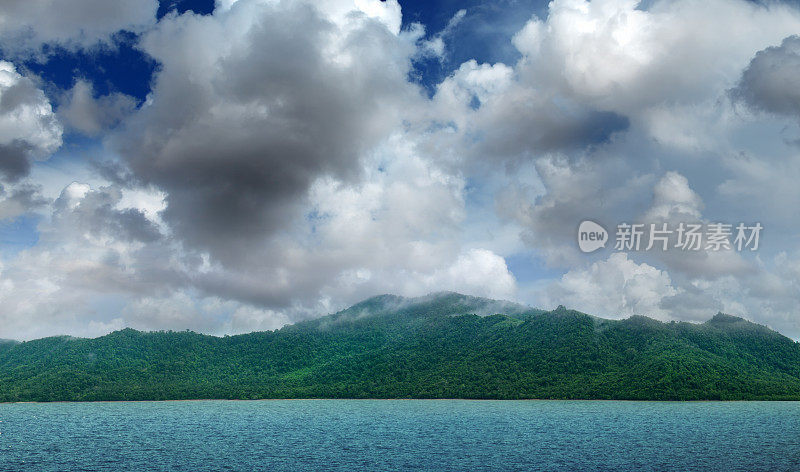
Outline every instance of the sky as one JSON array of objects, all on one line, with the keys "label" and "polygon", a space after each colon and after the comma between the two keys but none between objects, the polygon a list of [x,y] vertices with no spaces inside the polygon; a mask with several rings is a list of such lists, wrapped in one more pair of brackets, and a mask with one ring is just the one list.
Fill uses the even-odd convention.
[{"label": "sky", "polygon": [[[69,10],[54,7],[54,0],[13,0],[0,3],[0,338],[24,340],[59,334],[94,337],[126,327],[144,330],[191,330],[218,335],[267,330],[340,310],[367,297],[387,292],[410,297],[445,290],[519,302],[549,310],[559,305],[615,320],[639,314],[662,320],[703,322],[720,311],[766,325],[794,339],[800,338],[800,40],[800,8],[796,2],[729,0],[380,1],[362,0],[71,1]],[[592,227],[604,241],[588,249],[580,242],[582,228]],[[687,247],[685,229],[692,227],[701,239]]]}]

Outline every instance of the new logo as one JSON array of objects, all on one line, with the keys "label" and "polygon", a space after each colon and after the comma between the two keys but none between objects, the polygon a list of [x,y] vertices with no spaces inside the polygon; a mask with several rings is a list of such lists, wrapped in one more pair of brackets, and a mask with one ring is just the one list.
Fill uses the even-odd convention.
[{"label": "new logo", "polygon": [[585,253],[589,253],[605,246],[608,240],[608,233],[602,226],[592,221],[588,220],[581,222],[578,228],[578,244],[581,251]]}]

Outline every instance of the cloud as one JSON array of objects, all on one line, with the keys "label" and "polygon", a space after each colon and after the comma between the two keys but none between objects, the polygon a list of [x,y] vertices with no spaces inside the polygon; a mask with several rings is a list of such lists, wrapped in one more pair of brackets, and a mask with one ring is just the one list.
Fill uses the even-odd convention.
[{"label": "cloud", "polygon": [[497,211],[522,226],[522,240],[550,265],[554,267],[573,267],[585,260],[574,239],[580,221],[589,220],[599,223],[612,232],[616,225],[624,221],[632,221],[634,215],[640,213],[648,200],[641,195],[652,188],[652,175],[641,174],[631,169],[626,161],[618,157],[602,159],[582,157],[571,160],[563,155],[552,155],[534,160],[533,166],[544,190],[538,195],[505,191],[497,196]]},{"label": "cloud", "polygon": [[709,280],[731,275],[744,275],[755,267],[746,261],[732,246],[728,249],[714,250],[708,249],[707,240],[704,235],[699,250],[684,250],[679,247],[678,230],[681,224],[701,224],[704,232],[708,224],[719,223],[734,224],[730,222],[724,222],[703,218],[702,211],[704,204],[699,195],[690,187],[688,179],[678,172],[668,170],[653,187],[653,197],[651,207],[637,220],[645,223],[643,240],[649,241],[653,225],[658,230],[663,229],[663,224],[667,224],[667,229],[673,231],[668,237],[667,250],[657,250],[651,254],[675,276],[680,276],[682,281],[704,279]]},{"label": "cloud", "polygon": [[0,276],[0,303],[4,308],[0,320],[3,335],[22,339],[53,334],[97,334],[93,329],[103,326],[118,326],[118,321],[108,325],[118,314],[113,312],[128,300],[147,295],[159,296],[181,287],[181,258],[175,247],[161,234],[155,222],[151,221],[141,209],[125,205],[123,192],[117,187],[94,188],[84,184],[72,183],[64,189],[37,227],[37,244],[4,261]]},{"label": "cloud", "polygon": [[[434,101],[438,106],[431,120],[442,129],[437,151],[479,161],[511,162],[541,158],[544,153],[585,153],[636,132],[686,150],[715,146],[705,135],[719,131],[704,128],[709,119],[693,118],[696,113],[713,113],[715,101],[733,84],[756,51],[800,29],[800,15],[796,9],[782,4],[759,5],[745,1],[716,0],[699,4],[693,1],[657,2],[641,9],[638,2],[629,0],[557,0],[550,3],[544,20],[534,16],[512,40],[522,58],[515,64],[479,64],[473,60],[464,63],[437,87]],[[740,32],[732,39],[728,31]]]},{"label": "cloud", "polygon": [[684,285],[675,296],[663,298],[662,307],[672,313],[674,318],[694,321],[707,319],[710,313],[718,311],[736,314],[765,325],[795,339],[800,338],[800,328],[795,309],[800,280],[797,268],[800,261],[796,252],[789,254],[780,251],[772,260],[762,262],[746,274],[721,277],[714,280],[698,279],[689,284]]},{"label": "cloud", "polygon": [[66,125],[75,130],[89,136],[98,136],[104,131],[116,125],[126,116],[133,112],[136,107],[136,100],[132,97],[119,93],[115,93],[95,98],[92,84],[84,80],[78,80],[73,87],[66,93],[58,110],[58,114]]},{"label": "cloud", "polygon": [[[718,131],[707,124],[719,119],[714,104],[735,81],[754,53],[763,47],[800,29],[800,15],[793,7],[777,4],[765,6],[743,1],[717,0],[700,4],[691,1],[657,2],[644,9],[632,0],[559,0],[549,3],[547,18],[533,17],[512,40],[522,57],[513,65],[466,62],[437,87],[435,101],[439,106],[433,120],[443,129],[439,151],[480,162],[497,161],[505,163],[537,159],[547,153],[586,154],[611,143],[622,142],[633,133],[641,134],[636,139],[655,139],[685,151],[715,149]],[[729,31],[741,32],[731,39]],[[633,161],[641,156],[625,156]]]},{"label": "cloud", "polygon": [[519,80],[518,70],[503,64],[479,64],[473,60],[464,63],[449,77],[438,85],[434,98],[432,120],[448,132],[455,131],[460,139],[456,153],[461,160],[504,162],[511,162],[530,159],[537,154],[578,149],[608,141],[614,133],[621,132],[629,127],[628,118],[616,113],[584,106],[569,98],[558,96]]},{"label": "cloud", "polygon": [[434,272],[426,281],[429,287],[437,287],[441,290],[460,291],[481,296],[503,299],[514,298],[517,290],[516,283],[513,275],[509,270],[503,257],[484,249],[472,249],[460,255],[453,265],[445,269]]},{"label": "cloud", "polygon": [[765,5],[737,0],[713,0],[700,3],[689,0],[655,2],[644,10],[636,0],[556,0],[550,4],[546,20],[533,18],[513,40],[523,57],[519,72],[525,81],[543,82],[580,101],[628,116],[667,100],[679,103],[691,103],[716,91],[719,85],[737,76],[756,51],[798,30],[800,15],[792,6],[775,3]]},{"label": "cloud", "polygon": [[61,290],[73,289],[126,294],[157,293],[181,285],[178,264],[179,255],[161,233],[156,223],[149,219],[141,209],[123,206],[123,195],[120,189],[112,186],[94,189],[85,184],[73,183],[65,188],[53,204],[49,220],[38,227],[40,243],[23,254],[16,263],[30,262],[26,270],[45,270],[48,266],[58,268],[56,272],[42,278],[46,280],[59,280],[52,283]]},{"label": "cloud", "polygon": [[27,142],[16,140],[9,144],[0,145],[0,170],[6,179],[11,181],[15,181],[29,173],[30,169],[29,155],[32,149]]},{"label": "cloud", "polygon": [[50,103],[41,90],[37,88],[33,81],[19,74],[13,64],[0,60],[0,176],[13,182],[27,175],[30,170],[31,161],[35,159],[45,159],[61,146],[62,139],[62,127],[52,110]]},{"label": "cloud", "polygon": [[[442,30],[429,39],[420,41],[419,48],[419,53],[420,57],[434,57],[441,62],[445,60],[446,51],[445,48],[445,41],[452,35],[453,31],[464,18],[467,12],[464,8],[456,12],[450,19]],[[423,25],[415,24],[414,28],[424,28]]]},{"label": "cloud", "polygon": [[14,218],[44,206],[48,201],[43,199],[39,193],[39,187],[31,184],[20,184],[8,190],[0,188],[0,221]]},{"label": "cloud", "polygon": [[224,298],[234,298],[260,307],[292,309],[296,316],[307,316],[327,306],[342,306],[379,293],[389,292],[415,296],[439,290],[444,283],[452,289],[473,290],[505,296],[514,289],[514,283],[502,257],[477,247],[469,247],[458,240],[464,215],[463,179],[445,172],[435,164],[419,155],[407,135],[399,134],[383,145],[365,165],[363,182],[356,185],[343,183],[333,178],[318,179],[311,188],[306,216],[302,223],[296,221],[293,231],[276,235],[266,240],[262,249],[254,253],[252,264],[230,267],[212,260],[208,271],[195,277],[196,285],[206,293]]},{"label": "cloud", "polygon": [[758,52],[744,71],[736,88],[732,89],[731,93],[734,98],[748,105],[756,110],[800,118],[800,36],[791,36],[784,39],[780,46],[772,46]]},{"label": "cloud", "polygon": [[[615,252],[603,259],[592,262],[585,255],[583,265],[578,262],[559,279],[554,280],[533,292],[539,301],[547,305],[566,304],[589,313],[617,317],[642,314],[665,320],[669,319],[701,321],[720,311],[739,315],[770,326],[792,336],[800,335],[800,326],[792,315],[791,300],[796,299],[797,271],[792,269],[793,259],[781,252],[767,265],[760,256],[750,258],[734,250],[707,250],[704,243],[698,251],[676,249],[676,236],[673,232],[666,251]],[[645,222],[642,250],[649,239],[649,224],[668,223],[673,231],[681,222],[706,224],[710,221],[702,215],[703,202],[690,186],[687,177],[669,170],[652,187],[652,204],[637,221]]]},{"label": "cloud", "polygon": [[[414,296],[445,289],[513,299],[517,285],[502,256],[486,248],[468,246],[458,240],[464,215],[464,180],[448,173],[414,152],[415,146],[399,133],[365,162],[363,183],[348,184],[329,177],[316,180],[310,191],[307,213],[288,230],[265,239],[262,247],[250,248],[250,263],[227,266],[205,252],[191,248],[172,238],[169,225],[160,218],[162,192],[125,189],[113,185],[97,188],[75,182],[66,186],[51,207],[52,213],[39,226],[39,243],[8,262],[0,278],[12,288],[0,295],[8,321],[1,336],[23,338],[59,333],[91,335],[103,326],[131,326],[143,329],[196,329],[217,334],[278,327],[284,324],[335,311],[376,293],[390,292]],[[36,327],[22,322],[24,318],[37,320]],[[96,307],[97,299],[112,307]]]},{"label": "cloud", "polygon": [[128,121],[113,141],[137,180],[165,191],[167,206],[162,215],[177,236],[190,246],[207,252],[230,265],[249,260],[251,248],[261,246],[265,238],[281,230],[296,215],[314,180],[327,176],[350,181],[358,180],[363,157],[401,123],[401,110],[419,98],[419,90],[406,80],[416,39],[400,32],[391,2],[333,2],[329,4],[241,1],[210,16],[185,15],[166,18],[142,38],[142,49],[160,63],[150,98]]},{"label": "cloud", "polygon": [[702,207],[702,202],[699,196],[690,188],[688,180],[685,176],[673,171],[668,171],[654,187],[653,192],[653,202],[651,207],[645,215],[645,219],[652,222],[673,220],[683,218],[686,222],[699,220]]},{"label": "cloud", "polygon": [[138,32],[154,24],[158,5],[157,0],[72,0],[67,8],[56,0],[5,0],[0,5],[0,44],[5,54],[20,56],[39,53],[43,45],[48,44],[68,48],[86,48],[102,42],[109,43],[114,33],[122,30]]},{"label": "cloud", "polygon": [[[84,184],[73,183],[64,189],[60,197],[54,203],[55,212],[53,224],[80,228],[79,230],[97,238],[109,237],[115,241],[141,242],[145,243],[157,241],[162,236],[156,224],[149,220],[142,211],[137,208],[116,208],[122,199],[122,193],[118,188],[112,187],[102,188],[94,191]],[[68,218],[70,222],[61,221]]]},{"label": "cloud", "polygon": [[[770,220],[773,230],[794,232],[796,225],[796,214],[793,210],[800,204],[800,195],[797,191],[796,181],[800,176],[800,156],[794,150],[787,154],[761,156],[746,152],[726,156],[722,162],[723,168],[729,172],[726,179],[717,186],[719,193],[735,202],[735,207],[740,214],[750,215],[746,218],[750,221]],[[774,135],[765,135],[766,140],[779,141]],[[782,202],[778,206],[775,202]]]},{"label": "cloud", "polygon": [[564,304],[572,308],[592,314],[614,318],[622,318],[634,315],[645,315],[659,319],[666,319],[670,314],[660,306],[663,299],[677,293],[668,274],[645,263],[638,264],[631,260],[626,253],[613,253],[606,260],[596,262],[585,268],[570,270],[557,282],[547,288],[544,297],[547,305]]},{"label": "cloud", "polygon": [[[758,5],[746,2],[656,2],[640,8],[637,1],[552,1],[546,19],[533,18],[513,39],[523,58],[506,73],[498,93],[481,102],[478,111],[462,113],[456,127],[470,131],[463,134],[479,143],[466,148],[483,150],[476,159],[514,158],[533,162],[543,192],[516,192],[513,184],[497,195],[497,211],[523,227],[522,237],[532,252],[552,267],[564,267],[571,276],[554,284],[547,301],[562,303],[553,294],[567,295],[581,291],[565,289],[589,281],[592,267],[620,273],[625,265],[604,251],[588,256],[578,253],[574,238],[577,225],[586,218],[612,229],[621,222],[674,222],[690,220],[752,222],[761,215],[785,215],[784,222],[773,221],[772,226],[788,231],[783,204],[772,210],[764,195],[776,191],[792,201],[789,182],[794,176],[796,154],[777,146],[770,133],[784,125],[759,123],[735,113],[727,99],[729,89],[736,85],[755,53],[800,29],[798,9],[782,4]],[[727,309],[766,321],[769,315],[758,312],[762,302],[736,303],[735,286],[741,291],[751,277],[772,268],[758,268],[753,258],[728,251],[687,253],[669,251],[662,253],[631,253],[626,256],[629,268],[646,266],[669,278],[669,297],[643,297],[639,308],[612,303],[600,289],[577,297],[587,306],[613,312],[634,312],[639,309],[662,316],[696,320],[709,317],[698,310],[680,312],[695,299],[698,307],[710,310]],[[574,118],[562,134],[567,138],[549,147],[536,137],[541,132],[549,138],[560,135],[544,124],[560,115]],[[607,113],[622,124],[603,127],[588,120],[586,129],[599,133],[587,139],[579,124],[593,113]],[[523,92],[534,99],[517,108],[496,105]],[[626,278],[621,276],[608,288],[615,297],[626,296]],[[651,270],[631,271],[633,279],[659,280]],[[502,147],[483,147],[499,129],[503,134]],[[506,167],[510,184],[520,179],[518,164]],[[509,119],[481,120],[483,107]],[[698,298],[703,286],[709,288],[703,299]],[[559,105],[548,113],[547,102]],[[487,69],[491,66],[475,64],[473,69]],[[456,84],[459,71],[449,80]],[[738,31],[734,39],[726,32]]]}]

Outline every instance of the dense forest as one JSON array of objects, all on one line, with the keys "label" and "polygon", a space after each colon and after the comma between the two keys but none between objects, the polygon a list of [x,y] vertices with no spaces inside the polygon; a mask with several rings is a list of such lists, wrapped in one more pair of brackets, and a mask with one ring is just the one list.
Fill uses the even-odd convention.
[{"label": "dense forest", "polygon": [[510,303],[448,293],[412,299],[387,295],[374,297],[341,312],[273,331],[218,337],[189,332],[141,332],[128,328],[92,340],[62,336],[19,343],[0,340],[0,401],[115,400],[314,398],[648,399],[655,400],[745,399],[800,400],[800,344],[778,333],[736,317],[720,314],[701,324],[681,322],[662,323],[639,315],[625,320],[606,320],[561,307],[548,312]]}]

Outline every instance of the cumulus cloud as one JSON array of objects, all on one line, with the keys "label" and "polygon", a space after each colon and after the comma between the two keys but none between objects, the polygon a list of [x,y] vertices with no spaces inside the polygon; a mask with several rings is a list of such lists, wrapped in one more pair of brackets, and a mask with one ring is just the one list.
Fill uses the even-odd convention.
[{"label": "cumulus cloud", "polygon": [[0,188],[0,221],[7,219],[12,219],[23,214],[27,213],[48,203],[39,193],[39,187],[31,184],[20,184],[8,190]]},{"label": "cumulus cloud", "polygon": [[359,176],[363,156],[400,124],[400,111],[419,97],[419,91],[406,80],[416,39],[399,32],[399,12],[393,2],[264,2],[243,0],[210,16],[184,15],[165,19],[142,39],[142,49],[161,64],[149,100],[127,123],[114,142],[138,180],[158,187],[166,193],[167,208],[162,213],[180,239],[230,264],[250,260],[250,248],[261,244],[264,238],[284,227],[295,213],[315,179],[326,176],[352,181]]},{"label": "cumulus cloud", "polygon": [[294,319],[383,291],[417,295],[445,287],[505,296],[515,291],[514,280],[502,257],[482,248],[463,248],[456,238],[464,215],[463,179],[417,152],[418,135],[402,132],[403,119],[425,102],[418,88],[407,80],[420,32],[401,32],[398,6],[392,2],[331,2],[324,4],[257,2],[240,0],[204,18],[188,14],[164,20],[142,40],[142,49],[161,63],[152,94],[142,108],[125,121],[114,140],[133,181],[152,185],[164,193],[166,208],[159,214],[186,252],[202,262],[186,279],[203,295],[237,300],[265,309],[286,309]]},{"label": "cumulus cloud", "polygon": [[[550,3],[546,18],[533,17],[512,40],[522,58],[514,65],[465,63],[437,87],[432,121],[442,130],[431,147],[441,154],[480,161],[508,162],[536,159],[547,153],[583,154],[614,141],[625,141],[632,132],[677,148],[680,152],[717,149],[720,131],[709,124],[721,122],[717,103],[757,51],[800,29],[800,15],[795,8],[779,4],[759,5],[751,2],[722,0],[699,3],[691,1],[656,2],[643,9],[636,0],[558,0]],[[632,161],[644,156],[624,156]]]},{"label": "cumulus cloud", "polygon": [[629,115],[666,101],[690,103],[716,92],[720,84],[734,79],[756,51],[797,31],[800,24],[800,13],[790,6],[774,3],[766,5],[737,0],[714,0],[700,3],[689,0],[655,2],[644,10],[636,0],[558,0],[551,3],[545,21],[534,17],[515,38],[514,43],[524,56],[520,74],[532,81],[546,81],[565,94],[606,109]]},{"label": "cumulus cloud", "polygon": [[68,225],[97,238],[107,237],[116,241],[154,242],[160,238],[159,228],[143,214],[138,208],[129,208],[121,209],[117,208],[122,198],[122,192],[113,186],[92,191],[88,185],[73,183],[64,189],[60,197],[55,202],[54,224],[68,226],[60,219],[70,219]]},{"label": "cumulus cloud", "polygon": [[800,36],[791,36],[784,39],[779,46],[772,46],[758,52],[744,71],[737,87],[732,90],[732,95],[756,110],[791,116],[800,117]]},{"label": "cumulus cloud", "polygon": [[570,270],[557,282],[546,289],[545,299],[549,305],[563,304],[588,313],[615,318],[623,318],[633,315],[645,315],[660,319],[669,318],[669,313],[660,306],[663,299],[674,295],[678,292],[673,286],[668,274],[645,263],[638,264],[631,260],[626,253],[614,253],[605,260],[596,262],[586,268]]},{"label": "cumulus cloud", "polygon": [[669,171],[654,185],[652,204],[639,221],[644,222],[644,238],[649,241],[653,227],[657,231],[663,229],[663,225],[667,223],[667,229],[673,231],[667,238],[667,250],[658,250],[652,254],[675,276],[680,276],[683,280],[712,279],[733,275],[742,275],[756,268],[739,255],[733,246],[727,249],[709,249],[705,238],[697,250],[685,250],[680,248],[678,228],[683,224],[701,224],[705,230],[708,224],[719,223],[731,224],[732,232],[734,224],[730,222],[713,221],[703,217],[702,212],[704,205],[699,195],[690,187],[688,179],[678,172]]},{"label": "cumulus cloud", "polygon": [[123,118],[131,113],[136,108],[136,100],[132,97],[119,93],[112,93],[104,96],[96,97],[92,84],[85,80],[78,80],[73,87],[66,94],[58,110],[58,114],[66,125],[75,130],[89,136],[95,136],[119,123]]},{"label": "cumulus cloud", "polygon": [[37,54],[45,44],[56,45],[66,48],[83,48],[93,46],[100,42],[110,42],[113,34],[121,30],[136,32],[154,24],[158,4],[157,0],[140,0],[136,1],[116,0],[72,0],[67,8],[57,0],[5,0],[0,5],[0,45],[6,54],[18,55]]},{"label": "cumulus cloud", "polygon": [[[717,311],[732,313],[769,325],[789,335],[798,336],[800,328],[789,305],[795,297],[796,271],[788,269],[792,259],[784,253],[778,254],[770,264],[763,263],[760,257],[751,261],[735,250],[710,250],[704,242],[698,250],[687,251],[676,248],[677,236],[674,232],[668,239],[667,251],[614,252],[605,259],[584,263],[567,271],[561,278],[551,282],[537,292],[538,299],[547,305],[565,304],[590,313],[618,317],[643,314],[664,320],[671,319],[694,321],[704,320]],[[665,173],[652,187],[652,204],[637,221],[645,222],[642,250],[649,239],[649,224],[667,223],[673,231],[681,223],[709,224],[709,220],[702,215],[703,202],[690,186],[688,179],[679,173],[672,171]]]},{"label": "cumulus cloud", "polygon": [[[419,54],[422,57],[436,57],[440,62],[445,60],[446,50],[445,42],[452,35],[453,31],[464,18],[467,12],[464,8],[455,13],[448,22],[444,29],[429,39],[420,41]],[[415,24],[414,28],[425,28],[419,24]]]},{"label": "cumulus cloud", "polygon": [[[446,172],[414,153],[414,146],[399,135],[383,146],[365,165],[365,180],[359,185],[345,184],[333,178],[318,179],[311,188],[306,215],[289,231],[264,240],[264,247],[252,249],[254,263],[225,266],[207,253],[186,246],[170,237],[170,227],[160,219],[160,192],[123,189],[117,186],[96,188],[76,182],[66,186],[52,206],[52,213],[39,227],[39,243],[8,262],[0,278],[12,288],[0,295],[8,321],[0,335],[22,338],[59,333],[87,335],[105,327],[131,326],[143,329],[195,329],[218,334],[279,327],[283,324],[331,312],[374,294],[388,292],[416,296],[445,288],[499,298],[513,298],[517,287],[503,257],[487,249],[462,245],[458,240],[464,215],[463,180]],[[112,311],[92,305],[98,298],[116,309]],[[36,319],[39,327],[28,326],[22,319]],[[48,291],[38,298],[31,295],[45,287]],[[53,306],[68,307],[55,312]]]},{"label": "cumulus cloud", "polygon": [[45,159],[62,144],[62,127],[54,113],[49,101],[32,80],[19,74],[13,64],[0,60],[0,175],[11,181],[17,180],[27,175],[30,169],[31,161],[35,159]]},{"label": "cumulus cloud", "polygon": [[[774,145],[769,133],[780,127],[756,126],[730,109],[728,90],[742,80],[742,73],[757,52],[800,30],[798,9],[782,4],[759,5],[747,2],[653,2],[642,8],[636,1],[598,1],[567,0],[550,2],[547,18],[532,18],[513,40],[522,57],[514,66],[466,64],[441,86],[438,99],[463,105],[454,129],[467,130],[462,148],[485,151],[474,154],[481,160],[512,157],[532,161],[543,191],[535,193],[515,191],[519,166],[510,166],[509,187],[497,195],[497,211],[523,227],[523,241],[552,267],[567,267],[570,282],[583,282],[595,262],[612,273],[624,264],[609,264],[608,250],[589,256],[579,253],[574,241],[577,224],[587,219],[599,222],[611,230],[620,222],[739,221],[751,223],[770,205],[763,196],[766,187],[794,201],[788,182],[795,176],[795,157]],[[753,274],[771,271],[732,251],[667,252],[627,254],[626,260],[637,267],[645,265],[669,278],[671,289],[659,284],[669,295],[638,307],[664,317],[704,319],[699,310],[684,310],[692,299],[706,310],[729,309],[744,315],[761,316],[754,304],[732,303],[734,290],[712,289],[735,281],[742,288]],[[606,288],[622,300],[627,286],[623,276],[610,286],[595,292],[598,307],[608,311],[636,312],[626,304],[612,306],[603,293]],[[498,91],[493,95],[463,79],[466,71],[492,79]],[[557,116],[566,116],[564,132],[545,124]],[[508,97],[523,93],[536,99],[502,103]],[[629,271],[634,279],[648,280],[649,271]],[[551,146],[536,137],[540,134],[551,140],[561,135],[566,137]],[[502,146],[486,147],[497,132]],[[564,281],[559,279],[556,292],[565,296]],[[588,118],[599,113],[606,115],[596,123]],[[742,148],[759,157],[742,158]],[[581,122],[596,135],[581,133]],[[710,287],[701,300],[702,287]],[[547,103],[559,105],[548,111]]]},{"label": "cumulus cloud", "polygon": [[509,271],[504,258],[488,250],[482,249],[472,249],[460,255],[453,265],[446,269],[434,272],[426,281],[429,287],[439,287],[445,290],[457,290],[481,296],[503,299],[512,298],[516,296],[516,285],[514,277]]},{"label": "cumulus cloud", "polygon": [[92,188],[87,184],[71,183],[49,208],[50,212],[37,226],[38,242],[5,262],[0,275],[0,303],[4,308],[0,321],[3,336],[21,338],[55,334],[97,334],[89,327],[89,319],[98,323],[108,323],[119,316],[112,310],[126,300],[146,296],[161,296],[182,286],[180,272],[186,270],[182,257],[140,208],[126,206],[122,191],[117,187]]},{"label": "cumulus cloud", "polygon": [[795,310],[800,280],[797,269],[799,260],[797,253],[779,252],[773,259],[764,261],[747,273],[722,277],[712,280],[698,279],[681,287],[677,295],[663,298],[661,306],[677,319],[696,320],[706,319],[709,313],[719,311],[734,313],[767,326],[795,339],[800,338],[800,327]]},{"label": "cumulus cloud", "polygon": [[[769,220],[774,230],[793,231],[796,225],[794,208],[800,205],[800,195],[797,191],[796,183],[800,176],[800,156],[794,150],[786,155],[762,156],[746,152],[726,156],[721,163],[728,172],[727,178],[717,186],[719,193],[734,202],[738,211],[748,216],[748,221]],[[772,141],[781,141],[774,135],[768,135],[764,137]]]},{"label": "cumulus cloud", "polygon": [[[626,117],[609,111],[584,106],[568,98],[555,95],[519,80],[518,70],[503,64],[479,64],[473,60],[465,63],[438,86],[434,98],[432,120],[440,124],[447,133],[454,131],[459,139],[457,152],[458,159],[498,163],[524,160],[541,153],[576,149],[608,141],[614,133],[623,131],[630,125]],[[436,140],[444,139],[443,148],[454,145],[448,134],[439,132]]]},{"label": "cumulus cloud", "polygon": [[654,187],[653,192],[653,202],[651,207],[644,216],[647,221],[668,221],[682,218],[686,221],[699,220],[702,207],[702,202],[699,196],[692,190],[686,177],[674,171],[668,171]]},{"label": "cumulus cloud", "polygon": [[562,155],[552,155],[534,160],[534,168],[544,190],[536,196],[527,193],[505,192],[498,195],[497,204],[498,212],[521,225],[523,240],[531,247],[536,248],[540,256],[550,265],[556,267],[573,267],[586,259],[575,244],[575,234],[581,221],[590,220],[601,224],[610,231],[618,224],[625,221],[631,221],[643,211],[649,199],[641,194],[651,191],[652,175],[639,173],[631,169],[625,160],[618,157],[602,160],[598,159],[580,158],[572,160]]},{"label": "cumulus cloud", "polygon": [[[405,135],[398,135],[383,146],[365,167],[363,183],[356,185],[345,184],[331,178],[317,180],[310,190],[308,211],[303,223],[293,231],[276,235],[268,240],[254,264],[228,267],[212,261],[209,271],[196,277],[196,283],[207,293],[242,300],[263,307],[289,307],[301,317],[325,307],[321,300],[328,300],[331,306],[338,306],[384,292],[415,296],[439,290],[444,283],[453,289],[474,290],[505,296],[514,289],[513,279],[500,256],[475,248],[464,247],[458,239],[464,218],[463,179],[445,172],[433,163],[417,154]],[[294,306],[299,302],[305,306],[302,310]]]},{"label": "cumulus cloud", "polygon": [[[691,1],[656,2],[643,9],[636,0],[558,0],[550,3],[547,18],[533,17],[512,40],[522,58],[515,64],[481,64],[468,60],[438,86],[430,118],[439,131],[430,146],[438,155],[482,162],[508,162],[536,159],[547,153],[585,154],[614,141],[624,141],[632,133],[643,133],[643,139],[655,139],[684,151],[714,148],[719,130],[709,128],[708,122],[720,121],[714,104],[738,78],[742,69],[758,50],[800,29],[800,15],[795,8],[779,4],[759,5],[744,1],[717,0],[700,4]],[[631,161],[644,156],[623,156]],[[732,38],[728,31],[740,32]]]}]

